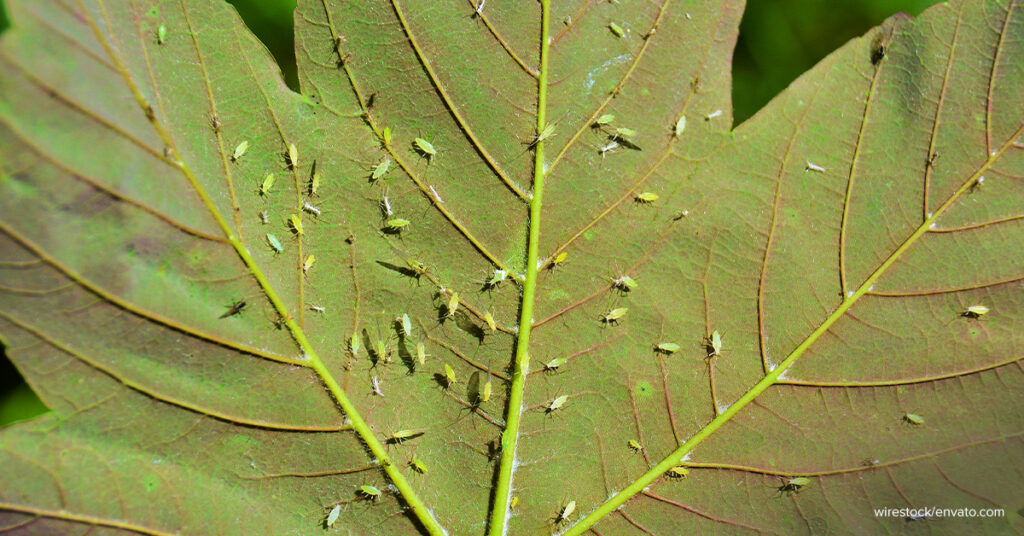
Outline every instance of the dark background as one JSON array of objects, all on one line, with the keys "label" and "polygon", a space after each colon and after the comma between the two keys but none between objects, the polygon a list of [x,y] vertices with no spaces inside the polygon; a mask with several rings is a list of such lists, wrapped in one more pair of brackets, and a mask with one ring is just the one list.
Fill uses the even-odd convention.
[{"label": "dark background", "polygon": [[[736,124],[748,118],[797,77],[826,55],[850,39],[863,34],[900,10],[915,16],[937,0],[748,0],[735,53],[733,89]],[[266,45],[275,56],[289,85],[297,90],[292,14],[296,0],[229,0],[238,10],[249,27]],[[46,409],[23,381],[17,371],[7,359],[0,344],[0,426],[39,415]],[[0,31],[8,25],[0,0]]]}]

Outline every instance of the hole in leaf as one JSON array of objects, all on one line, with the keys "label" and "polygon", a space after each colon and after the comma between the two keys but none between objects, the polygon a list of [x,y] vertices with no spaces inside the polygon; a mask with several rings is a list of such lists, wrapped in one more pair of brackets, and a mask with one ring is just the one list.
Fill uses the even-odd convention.
[{"label": "hole in leaf", "polygon": [[235,8],[247,26],[268,49],[274,57],[282,72],[287,86],[294,91],[299,92],[296,61],[294,53],[295,46],[293,18],[297,0],[227,0]]},{"label": "hole in leaf", "polygon": [[809,0],[761,0],[747,3],[734,55],[733,83],[734,120],[737,125],[749,118],[798,77],[826,56],[851,39],[862,35],[872,28],[879,25],[888,17],[902,11],[915,16],[935,2],[931,0],[839,0],[828,2]]},{"label": "hole in leaf", "polygon": [[24,381],[21,375],[6,355],[6,347],[0,343],[0,428],[19,421],[30,419],[43,414],[48,411],[39,398]]}]

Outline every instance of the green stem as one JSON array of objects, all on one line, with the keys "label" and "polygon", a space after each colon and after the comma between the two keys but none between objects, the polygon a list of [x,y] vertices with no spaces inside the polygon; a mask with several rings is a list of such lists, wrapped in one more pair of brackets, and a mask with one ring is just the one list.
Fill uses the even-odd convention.
[{"label": "green stem", "polygon": [[[535,147],[535,164],[533,190],[530,202],[530,220],[526,277],[524,283],[514,369],[508,402],[506,426],[501,439],[501,453],[498,478],[495,489],[489,529],[490,536],[501,536],[505,533],[512,487],[512,479],[526,377],[529,371],[529,357],[528,352],[537,282],[539,242],[543,186],[546,171],[544,161],[545,141],[539,140]],[[546,110],[548,69],[550,0],[541,0],[542,15],[541,40],[541,62],[538,80],[538,107],[536,131],[539,138],[546,126]]]}]

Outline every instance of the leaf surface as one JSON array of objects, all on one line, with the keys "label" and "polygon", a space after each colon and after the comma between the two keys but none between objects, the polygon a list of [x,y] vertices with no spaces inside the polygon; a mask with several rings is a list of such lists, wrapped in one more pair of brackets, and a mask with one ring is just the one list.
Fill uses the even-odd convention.
[{"label": "leaf surface", "polygon": [[[898,532],[921,522],[871,514],[881,507],[1005,508],[1007,517],[927,520],[940,533],[1023,531],[1021,465],[1020,287],[1024,158],[1024,15],[1014,2],[968,1],[937,5],[915,20],[901,14],[829,56],[743,125],[731,127],[730,59],[744,3],[357,2],[301,1],[294,17],[301,95],[288,91],[268,53],[223,2],[10,2],[14,26],[0,43],[0,329],[12,360],[54,413],[0,432],[0,520],[15,533],[70,533],[87,526],[149,534],[353,532],[363,534],[578,534],[591,527],[602,534]],[[343,507],[333,528],[324,524],[335,504]]]}]

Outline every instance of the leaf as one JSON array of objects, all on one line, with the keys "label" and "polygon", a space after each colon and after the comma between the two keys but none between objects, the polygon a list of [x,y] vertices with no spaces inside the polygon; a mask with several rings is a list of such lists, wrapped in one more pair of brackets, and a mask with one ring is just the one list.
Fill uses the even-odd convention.
[{"label": "leaf", "polygon": [[813,533],[902,532],[910,514],[874,515],[876,508],[1005,508],[1010,517],[935,519],[937,530],[958,533],[1019,531],[1022,417],[1019,331],[1024,153],[1024,16],[1018,6],[978,0],[937,5],[915,20],[900,14],[826,58],[749,121],[732,129],[729,68],[742,2],[561,4],[301,1],[295,17],[301,95],[289,92],[267,53],[222,1],[82,2],[10,2],[13,25],[0,46],[0,332],[15,364],[53,413],[0,431],[0,526],[50,533],[77,533],[98,526],[137,532],[310,534],[325,530],[388,534],[580,534],[592,526],[604,534],[736,532]]}]

